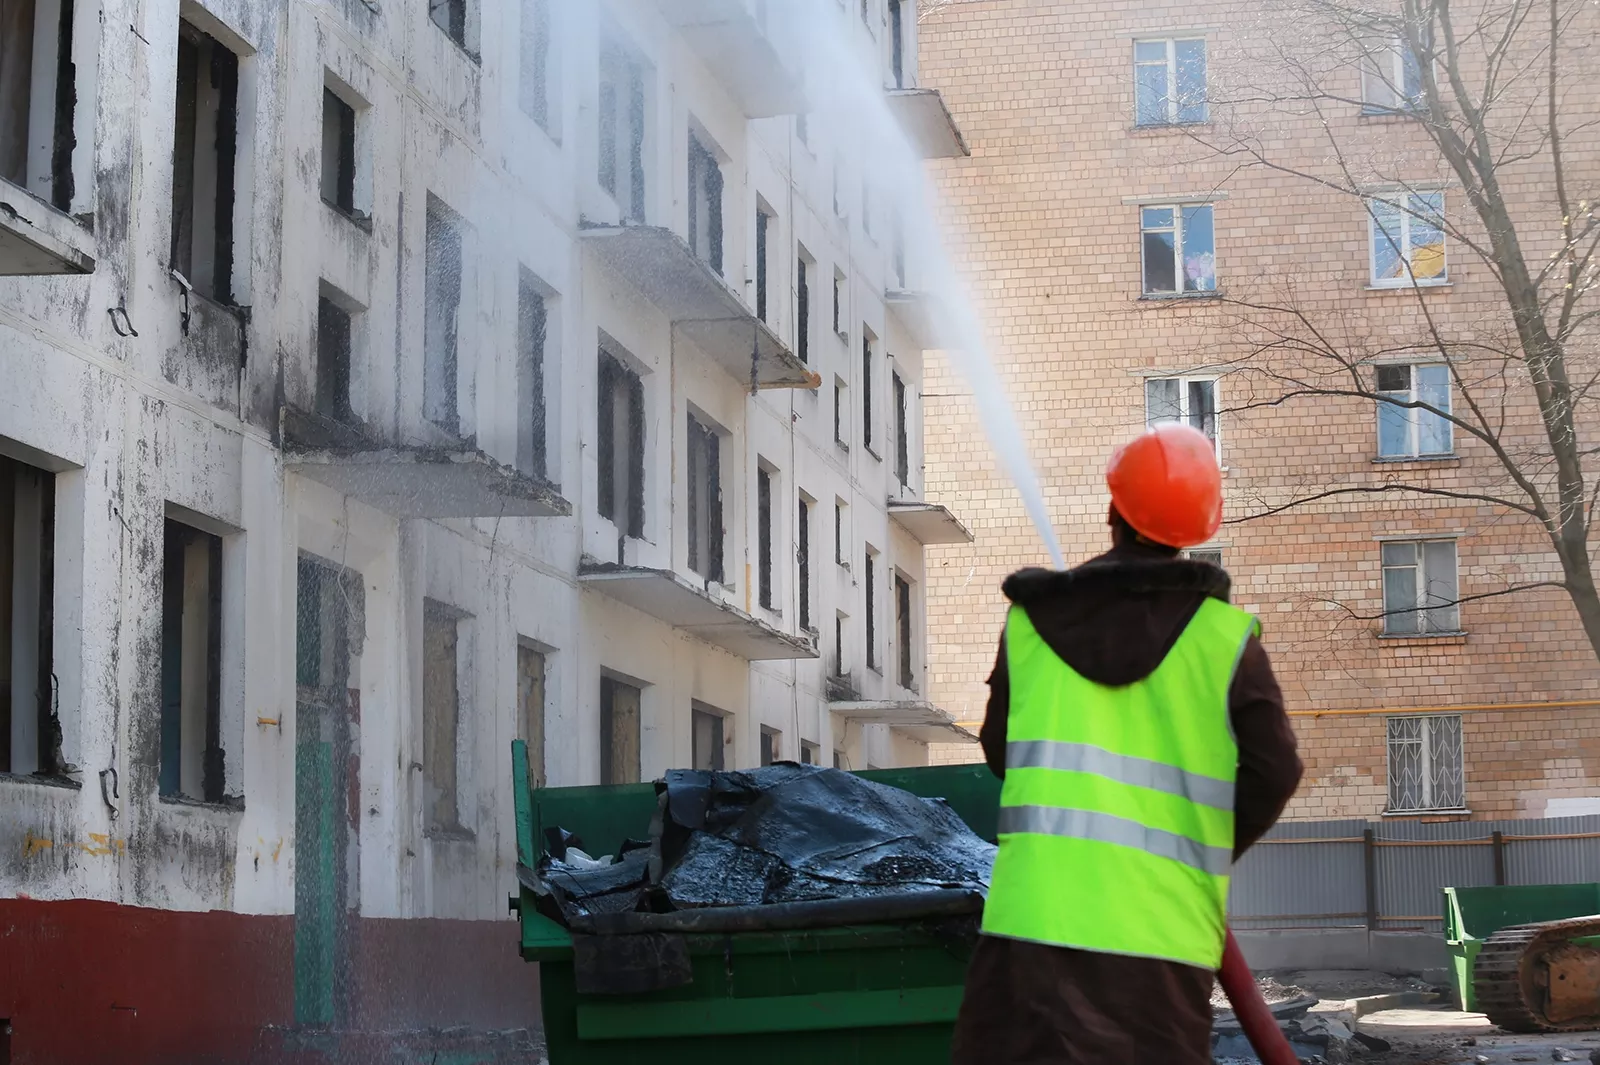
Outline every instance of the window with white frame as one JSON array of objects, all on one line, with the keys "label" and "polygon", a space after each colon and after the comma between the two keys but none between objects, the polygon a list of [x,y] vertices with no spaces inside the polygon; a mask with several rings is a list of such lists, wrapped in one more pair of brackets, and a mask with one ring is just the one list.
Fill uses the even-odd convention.
[{"label": "window with white frame", "polygon": [[1147,426],[1168,422],[1177,422],[1189,425],[1205,434],[1214,444],[1218,443],[1216,392],[1216,378],[1153,378],[1146,381],[1146,418]]},{"label": "window with white frame", "polygon": [[1451,384],[1449,367],[1444,364],[1387,364],[1375,366],[1379,456],[1390,459],[1449,456],[1453,453],[1453,423],[1448,419],[1451,409]]},{"label": "window with white frame", "polygon": [[1422,65],[1418,57],[1405,40],[1397,36],[1380,36],[1363,42],[1361,62],[1363,110],[1370,112],[1414,112],[1423,109],[1425,102],[1422,81]]},{"label": "window with white frame", "polygon": [[1441,284],[1448,282],[1443,214],[1443,191],[1399,193],[1370,199],[1371,284],[1375,287]]},{"label": "window with white frame", "polygon": [[1146,295],[1189,295],[1214,292],[1216,285],[1213,207],[1208,204],[1190,205],[1147,205],[1141,208],[1143,291]]},{"label": "window with white frame", "polygon": [[1465,808],[1464,783],[1464,762],[1460,715],[1424,715],[1388,718],[1387,728],[1388,784],[1388,811],[1395,812],[1456,810]]},{"label": "window with white frame", "polygon": [[1451,634],[1461,631],[1457,547],[1455,540],[1405,541],[1384,542],[1382,549],[1385,635],[1399,636]]},{"label": "window with white frame", "polygon": [[1134,43],[1136,102],[1136,125],[1145,126],[1204,123],[1207,119],[1206,86],[1206,42],[1202,37],[1156,40],[1139,40]]}]

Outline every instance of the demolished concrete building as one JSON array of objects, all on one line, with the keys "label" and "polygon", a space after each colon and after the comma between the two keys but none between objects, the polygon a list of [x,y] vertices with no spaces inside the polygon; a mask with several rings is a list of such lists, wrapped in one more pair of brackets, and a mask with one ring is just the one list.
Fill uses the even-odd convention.
[{"label": "demolished concrete building", "polygon": [[673,766],[732,770],[784,759],[859,769],[926,762],[928,742],[964,736],[924,693],[923,544],[969,536],[959,519],[922,499],[920,298],[893,246],[895,189],[876,189],[860,149],[807,110],[807,84],[788,18],[836,18],[870,53],[924,152],[966,151],[936,95],[916,88],[915,0],[830,3],[436,0],[432,2],[160,0],[124,10],[98,0],[0,0],[0,649],[0,925],[16,929],[0,1001],[15,1061],[89,1061],[94,1047],[122,1045],[127,1061],[172,1060],[173,1047],[230,1061],[250,1025],[523,1024],[537,1000],[502,922],[514,862],[508,750],[527,739],[533,779],[558,786],[651,780]]}]

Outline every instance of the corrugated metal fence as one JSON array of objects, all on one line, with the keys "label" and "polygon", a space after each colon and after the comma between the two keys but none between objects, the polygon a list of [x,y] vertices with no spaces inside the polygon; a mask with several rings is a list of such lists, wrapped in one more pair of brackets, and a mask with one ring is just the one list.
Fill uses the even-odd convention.
[{"label": "corrugated metal fence", "polygon": [[1430,823],[1351,820],[1279,823],[1236,867],[1232,885],[1229,921],[1238,929],[1258,929],[1363,926],[1371,929],[1441,931],[1441,887],[1600,882],[1600,815],[1551,819]]}]

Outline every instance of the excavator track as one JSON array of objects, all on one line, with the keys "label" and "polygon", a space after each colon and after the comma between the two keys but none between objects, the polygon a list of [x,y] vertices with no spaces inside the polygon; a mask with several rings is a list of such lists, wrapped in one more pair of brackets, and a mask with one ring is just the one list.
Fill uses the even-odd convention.
[{"label": "excavator track", "polygon": [[1476,959],[1473,976],[1477,1005],[1490,1021],[1507,1031],[1523,1033],[1593,1029],[1600,1026],[1600,946],[1572,943],[1576,939],[1600,936],[1600,915],[1503,928],[1486,941]]}]

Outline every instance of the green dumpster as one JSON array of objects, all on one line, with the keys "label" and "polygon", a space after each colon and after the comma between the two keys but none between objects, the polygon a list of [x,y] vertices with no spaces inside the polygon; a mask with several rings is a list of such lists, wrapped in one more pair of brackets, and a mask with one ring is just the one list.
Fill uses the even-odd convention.
[{"label": "green dumpster", "polygon": [[[533,894],[521,886],[513,905],[519,916],[522,958],[539,963],[543,1021],[551,1065],[624,1065],[647,1060],[657,1065],[715,1065],[719,1062],[759,1062],[763,1065],[887,1065],[948,1062],[953,1024],[960,1001],[969,946],[961,940],[936,935],[924,925],[883,924],[782,931],[685,935],[694,980],[688,986],[634,995],[577,993],[571,936],[565,928],[536,911]],[[625,838],[642,836],[657,808],[653,784],[530,789],[520,740],[513,749],[519,863],[534,865],[545,828],[558,826],[576,833],[593,854],[613,853]],[[944,797],[977,834],[994,840],[1000,784],[983,765],[870,771],[858,775],[929,797]]]},{"label": "green dumpster", "polygon": [[1457,1003],[1467,1012],[1476,1012],[1476,998],[1473,977],[1474,962],[1484,942],[1502,928],[1600,914],[1600,883],[1456,888],[1444,888],[1444,921],[1447,944],[1451,955],[1452,985]]}]

